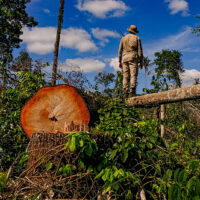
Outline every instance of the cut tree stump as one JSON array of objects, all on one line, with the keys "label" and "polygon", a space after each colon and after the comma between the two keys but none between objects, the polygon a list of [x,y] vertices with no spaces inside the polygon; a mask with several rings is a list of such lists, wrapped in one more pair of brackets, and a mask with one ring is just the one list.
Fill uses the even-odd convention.
[{"label": "cut tree stump", "polygon": [[[95,140],[98,147],[98,149],[93,158],[85,156],[84,161],[84,167],[80,167],[79,160],[82,159],[81,154],[81,148],[78,148],[73,152],[65,148],[66,143],[70,136],[68,137],[64,137],[69,134],[59,133],[52,134],[50,133],[34,133],[31,135],[31,139],[29,147],[29,160],[27,169],[21,173],[19,177],[15,181],[11,183],[7,189],[6,196],[4,199],[14,199],[15,196],[18,199],[27,199],[34,195],[39,195],[41,199],[90,199],[97,199],[98,194],[102,194],[103,190],[101,181],[95,179],[95,174],[87,172],[88,167],[92,164],[94,165],[99,162],[98,156],[106,152],[109,148],[113,146],[114,142],[112,137],[101,134],[91,134],[90,137]],[[73,174],[69,175],[65,173],[59,173],[60,168],[67,165],[71,166],[74,165],[77,167],[73,170]]]},{"label": "cut tree stump", "polygon": [[45,87],[39,90],[27,103],[22,110],[21,115],[21,120],[22,126],[24,130],[30,139],[32,133],[65,133],[75,131],[88,131],[88,126],[90,119],[90,114],[86,104],[82,98],[74,87],[69,86],[62,84],[64,85],[60,85],[52,87]]},{"label": "cut tree stump", "polygon": [[[34,164],[36,166],[40,161],[42,159],[46,156],[44,155],[48,155],[49,157],[54,154],[58,151],[58,152],[64,148],[66,143],[67,143],[67,138],[64,136],[67,136],[67,133],[56,133],[52,134],[48,133],[33,133],[31,136],[31,138],[29,146],[29,152],[28,167],[28,171],[30,170],[29,168],[34,168]],[[57,159],[59,158],[54,158]],[[59,164],[58,160],[57,161]]]}]

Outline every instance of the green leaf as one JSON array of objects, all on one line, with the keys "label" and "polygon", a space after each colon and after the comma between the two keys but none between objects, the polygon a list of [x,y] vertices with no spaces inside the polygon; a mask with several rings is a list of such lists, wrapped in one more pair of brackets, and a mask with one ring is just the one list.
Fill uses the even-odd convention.
[{"label": "green leaf", "polygon": [[52,162],[48,162],[46,165],[46,171],[49,171],[52,167],[53,166]]},{"label": "green leaf", "polygon": [[87,173],[90,173],[94,171],[93,168],[93,167],[94,166],[90,165],[87,170]]},{"label": "green leaf", "polygon": [[116,183],[112,185],[113,189],[117,191],[119,188],[119,184]]},{"label": "green leaf", "polygon": [[28,156],[28,154],[24,154],[26,155],[23,155],[19,162],[20,165],[24,164],[23,163],[28,161],[29,154]]},{"label": "green leaf", "polygon": [[177,185],[173,185],[175,184],[171,185],[168,192],[169,200],[180,200],[181,194],[181,190],[179,186]]},{"label": "green leaf", "polygon": [[77,169],[76,165],[72,165],[71,168],[72,170],[76,170]]},{"label": "green leaf", "polygon": [[82,147],[84,146],[84,141],[82,139],[79,141],[80,147]]},{"label": "green leaf", "polygon": [[118,177],[119,174],[119,170],[117,168],[114,173],[114,176],[115,178]]},{"label": "green leaf", "polygon": [[72,136],[69,141],[69,148],[71,152],[74,152],[76,148],[76,140],[75,136]]},{"label": "green leaf", "polygon": [[185,170],[183,170],[179,173],[178,178],[178,184],[179,182],[182,186],[184,184],[187,178],[187,174]]},{"label": "green leaf", "polygon": [[85,166],[83,161],[79,159],[78,164],[79,162],[79,165],[83,170]]},{"label": "green leaf", "polygon": [[122,162],[125,163],[128,157],[128,150],[126,149],[124,149]]},{"label": "green leaf", "polygon": [[111,191],[111,186],[108,186],[105,190],[106,193],[110,191]]},{"label": "green leaf", "polygon": [[68,176],[72,175],[71,174],[71,165],[70,164],[66,164],[63,168],[63,173],[64,173]]},{"label": "green leaf", "polygon": [[100,173],[95,176],[95,179],[97,179],[101,177],[102,177],[103,173],[104,175],[105,170],[103,168]]},{"label": "green leaf", "polygon": [[110,151],[111,152],[110,154],[110,158],[112,161],[115,157],[118,151],[118,149],[115,149]]},{"label": "green leaf", "polygon": [[178,176],[180,169],[179,167],[178,170],[177,168],[174,174],[174,181],[177,182],[178,180]]},{"label": "green leaf", "polygon": [[57,173],[57,175],[61,175],[63,172],[63,167],[60,167]]},{"label": "green leaf", "polygon": [[126,194],[126,200],[133,200],[134,198],[133,194],[131,190],[128,190]]},{"label": "green leaf", "polygon": [[109,180],[110,174],[110,169],[106,168],[108,169],[105,169],[105,172],[103,176],[102,177],[103,182],[104,181]]},{"label": "green leaf", "polygon": [[87,154],[90,158],[92,156],[93,150],[91,143],[90,142],[87,146],[87,148],[85,150],[86,156]]},{"label": "green leaf", "polygon": [[7,173],[3,172],[0,172],[0,191],[6,186],[7,180]]},{"label": "green leaf", "polygon": [[165,174],[163,178],[164,180],[164,181],[168,182],[171,178],[172,177],[172,173],[173,173],[171,169],[168,169]]}]

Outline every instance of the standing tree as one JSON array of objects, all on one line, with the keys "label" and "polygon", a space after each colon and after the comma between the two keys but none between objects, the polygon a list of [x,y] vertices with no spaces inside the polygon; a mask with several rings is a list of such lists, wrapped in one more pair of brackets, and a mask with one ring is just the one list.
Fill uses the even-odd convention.
[{"label": "standing tree", "polygon": [[146,81],[147,83],[146,79],[148,71],[148,66],[149,68],[152,64],[149,58],[147,57],[149,56],[145,57],[144,55],[143,60],[143,64],[145,71],[145,87],[146,89],[147,85]]},{"label": "standing tree", "polygon": [[22,50],[21,52],[20,50],[19,56],[14,59],[13,62],[12,68],[14,71],[18,71],[31,72],[32,70],[32,60],[29,54],[26,50]]},{"label": "standing tree", "polygon": [[168,90],[169,88],[169,83],[174,83],[176,88],[179,87],[181,87],[181,84],[180,73],[184,72],[184,68],[183,67],[181,58],[182,54],[179,51],[175,50],[162,50],[161,52],[157,52],[155,53],[155,57],[154,64],[158,65],[157,66],[155,69],[155,74],[152,78],[151,85],[155,88],[151,89],[146,89],[145,87],[144,91],[148,93],[154,93],[159,91]]},{"label": "standing tree", "polygon": [[19,48],[19,43],[22,41],[19,36],[23,34],[22,29],[24,26],[31,27],[36,26],[37,24],[33,17],[29,17],[25,9],[26,9],[26,4],[30,2],[30,0],[9,0],[11,1],[5,0],[1,0],[0,3],[0,30],[1,28],[0,37],[0,63],[1,69],[0,67],[0,72],[2,76],[2,81],[3,89],[6,85],[7,79],[7,67],[8,63],[12,60],[12,52],[14,48]]},{"label": "standing tree", "polygon": [[101,90],[100,91],[105,95],[111,96],[113,92],[113,89],[109,88],[110,84],[114,82],[115,75],[112,73],[108,73],[104,71],[103,72],[99,72],[94,78],[95,83],[96,82],[95,86],[95,90],[97,91]]},{"label": "standing tree", "polygon": [[53,66],[52,75],[52,84],[53,86],[56,85],[56,79],[57,69],[58,55],[59,49],[60,37],[63,20],[64,8],[64,6],[65,0],[60,0],[60,4],[58,17],[57,32],[55,45],[54,56]]},{"label": "standing tree", "polygon": [[[152,77],[151,85],[155,88],[149,90],[145,88],[144,92],[145,91],[148,93],[154,93],[159,91],[168,90],[169,88],[169,84],[172,80],[175,85],[176,88],[181,86],[181,84],[180,73],[184,72],[184,67],[183,69],[181,58],[182,54],[179,51],[175,50],[163,50],[160,52],[156,52],[155,54],[155,58],[154,62],[157,66],[155,70],[156,75]],[[165,127],[163,123],[163,122],[165,118],[165,106],[162,104],[160,108],[161,112],[160,118],[162,122],[160,127],[161,131],[161,136],[164,137],[165,133]]]},{"label": "standing tree", "polygon": [[184,70],[181,59],[182,54],[179,51],[175,50],[163,50],[160,52],[156,52],[155,54],[156,60],[155,58],[154,62],[157,66],[157,68],[155,70],[158,79],[164,77],[162,78],[167,78],[169,82],[170,81],[172,80],[175,82],[175,86],[177,87],[181,87],[181,83],[180,74],[184,72]]}]

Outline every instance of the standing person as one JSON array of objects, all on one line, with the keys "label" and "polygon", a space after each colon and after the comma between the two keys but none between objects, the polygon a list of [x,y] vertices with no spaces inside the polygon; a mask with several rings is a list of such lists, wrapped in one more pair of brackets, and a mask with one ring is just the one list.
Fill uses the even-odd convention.
[{"label": "standing person", "polygon": [[[138,63],[140,63],[140,68],[143,68],[143,61],[142,63],[143,58],[143,54],[141,42],[140,38],[135,34],[139,32],[136,26],[135,25],[131,25],[127,30],[129,31],[129,34],[128,34],[122,38],[119,47],[119,51],[118,55],[119,59],[119,67],[122,68],[123,72],[123,86],[124,94],[127,96],[131,97],[136,96],[137,74],[138,76]],[[122,62],[122,53],[124,50],[123,57],[123,65]],[[130,89],[129,86],[129,78],[130,80]]]}]

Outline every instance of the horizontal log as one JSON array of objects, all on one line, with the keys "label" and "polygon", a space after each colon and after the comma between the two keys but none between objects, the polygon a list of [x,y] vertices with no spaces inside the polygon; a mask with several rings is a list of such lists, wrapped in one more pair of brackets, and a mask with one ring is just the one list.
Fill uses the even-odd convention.
[{"label": "horizontal log", "polygon": [[189,87],[180,88],[163,92],[150,94],[128,98],[126,101],[127,105],[132,106],[142,106],[140,107],[149,106],[155,106],[157,105],[170,103],[183,101],[192,100],[200,98],[200,84],[196,85]]}]

